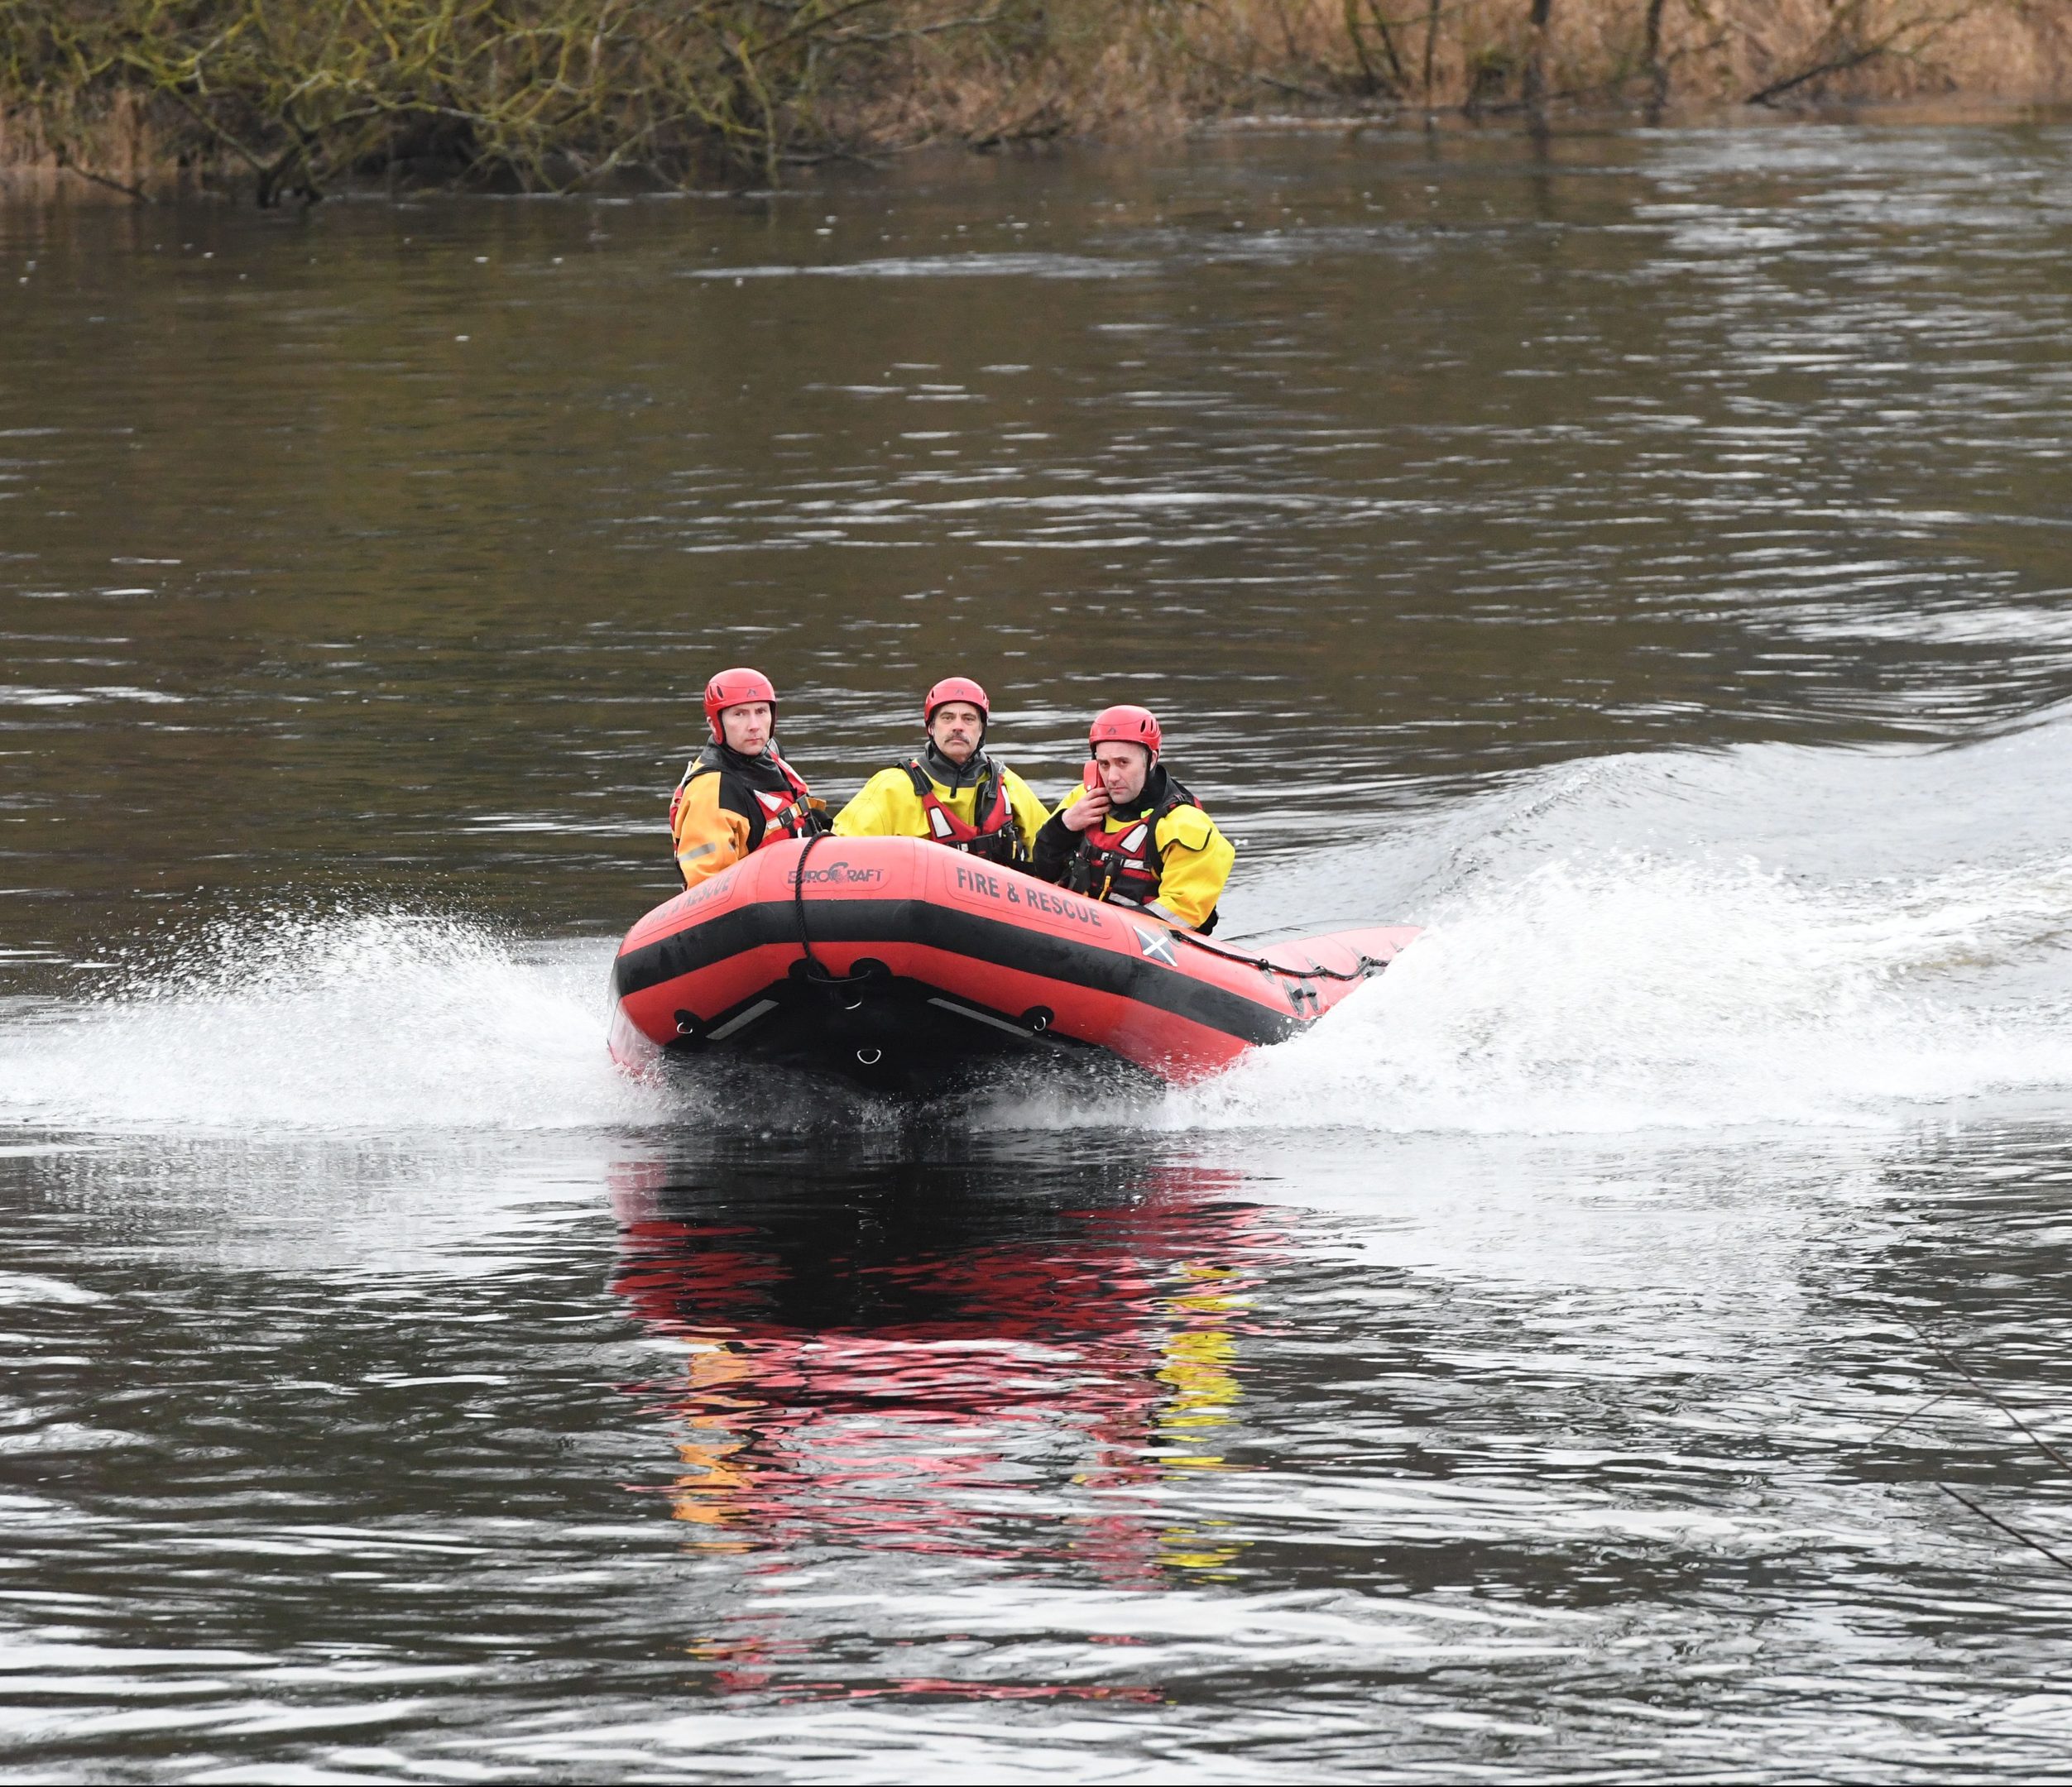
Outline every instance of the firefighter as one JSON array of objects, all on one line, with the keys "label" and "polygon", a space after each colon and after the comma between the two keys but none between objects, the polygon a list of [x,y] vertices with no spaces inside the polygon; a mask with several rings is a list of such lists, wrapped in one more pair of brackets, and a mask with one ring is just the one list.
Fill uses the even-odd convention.
[{"label": "firefighter", "polygon": [[823,803],[774,747],[778,698],[770,679],[751,668],[739,668],[722,672],[707,683],[703,701],[711,740],[688,764],[671,801],[669,822],[676,862],[688,888],[723,871],[765,845],[790,838],[808,837],[828,829]]},{"label": "firefighter", "polygon": [[1235,850],[1197,799],[1160,762],[1162,733],[1157,717],[1143,707],[1125,705],[1106,707],[1094,718],[1089,733],[1091,764],[1083,784],[1063,800],[1035,837],[1032,874],[1092,898],[1135,904],[1204,935],[1214,929],[1216,906],[1235,860]]},{"label": "firefighter", "polygon": [[1027,867],[1036,835],[1048,816],[1041,801],[1013,769],[989,755],[983,745],[990,716],[986,692],[971,678],[952,676],[934,684],[923,697],[924,743],[919,753],[902,758],[874,776],[835,818],[833,830],[838,836],[919,836],[1003,866]]}]

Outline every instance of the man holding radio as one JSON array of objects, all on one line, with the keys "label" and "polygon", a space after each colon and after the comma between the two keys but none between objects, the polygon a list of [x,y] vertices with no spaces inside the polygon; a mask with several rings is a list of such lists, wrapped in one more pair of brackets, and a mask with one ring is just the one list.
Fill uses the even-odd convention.
[{"label": "man holding radio", "polygon": [[1235,860],[1235,850],[1196,799],[1158,760],[1163,734],[1154,715],[1142,707],[1125,705],[1106,707],[1094,718],[1089,735],[1091,757],[1082,787],[1067,797],[1035,836],[1031,874],[1092,898],[1134,904],[1205,935],[1216,927],[1216,906]]}]

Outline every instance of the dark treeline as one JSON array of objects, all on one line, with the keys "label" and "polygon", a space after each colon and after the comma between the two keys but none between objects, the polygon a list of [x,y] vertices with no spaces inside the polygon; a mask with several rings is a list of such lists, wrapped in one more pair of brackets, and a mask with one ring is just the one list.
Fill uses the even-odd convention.
[{"label": "dark treeline", "polygon": [[311,199],[356,178],[482,182],[554,190],[619,178],[781,181],[788,167],[831,156],[879,154],[944,140],[986,149],[1073,134],[1125,135],[1260,111],[1347,113],[1450,109],[1540,117],[1556,105],[1763,103],[1954,92],[2053,98],[2071,87],[2072,0],[12,0],[0,10],[0,164],[58,169],[142,196],[173,177],[240,188],[264,203]]}]

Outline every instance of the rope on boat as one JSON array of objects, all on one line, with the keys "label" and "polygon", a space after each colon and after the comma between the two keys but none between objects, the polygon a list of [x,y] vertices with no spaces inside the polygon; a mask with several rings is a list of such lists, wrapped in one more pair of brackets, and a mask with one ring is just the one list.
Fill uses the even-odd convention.
[{"label": "rope on boat", "polygon": [[1188,930],[1176,927],[1175,935],[1197,949],[1224,960],[1254,968],[1270,975],[1298,980],[1321,979],[1333,981],[1350,982],[1363,980],[1387,967],[1387,963],[1362,954],[1356,956],[1357,967],[1352,971],[1341,971],[1315,965],[1304,969],[1293,968],[1224,948]]},{"label": "rope on boat", "polygon": [[829,987],[850,985],[873,978],[866,975],[836,975],[815,956],[808,927],[805,870],[813,850],[832,833],[818,831],[806,840],[794,869],[794,904],[799,939],[807,967],[808,979],[817,985]]}]

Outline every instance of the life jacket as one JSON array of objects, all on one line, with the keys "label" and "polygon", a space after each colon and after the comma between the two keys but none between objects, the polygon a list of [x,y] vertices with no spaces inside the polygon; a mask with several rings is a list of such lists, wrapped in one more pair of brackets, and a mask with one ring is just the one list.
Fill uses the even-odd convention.
[{"label": "life jacket", "polygon": [[[1182,807],[1201,807],[1201,802],[1179,783],[1160,770],[1164,783],[1158,794],[1144,805],[1122,831],[1109,832],[1106,818],[1082,832],[1067,865],[1064,884],[1070,890],[1100,902],[1115,898],[1145,907],[1157,899],[1163,879],[1163,860],[1156,839],[1159,826],[1171,812]],[[1214,929],[1218,915],[1212,910],[1196,929],[1204,936]]]},{"label": "life jacket", "polygon": [[[823,802],[812,795],[808,783],[772,749],[758,759],[749,759],[716,745],[707,745],[690,761],[671,798],[669,829],[674,836],[678,813],[686,789],[698,777],[711,773],[721,776],[720,803],[748,819],[749,836],[744,855],[776,841],[812,836],[831,829]],[[757,786],[759,780],[775,786]]]},{"label": "life jacket", "polygon": [[1029,860],[1028,850],[1014,819],[1002,765],[990,758],[975,785],[974,823],[966,824],[937,794],[934,783],[919,758],[899,759],[895,766],[904,769],[923,807],[931,839],[947,846],[1005,866],[1024,866]]}]

